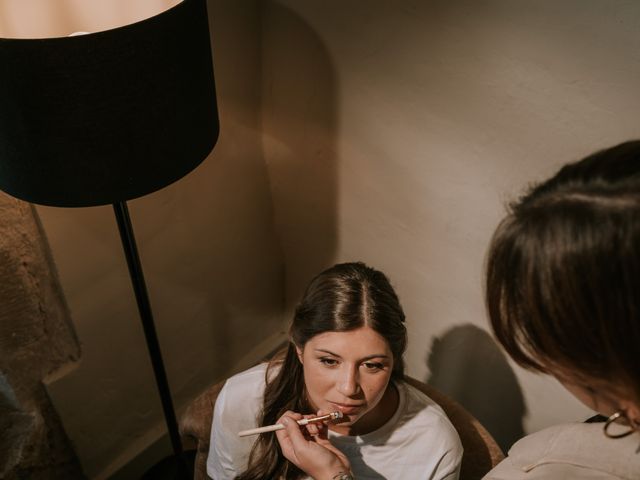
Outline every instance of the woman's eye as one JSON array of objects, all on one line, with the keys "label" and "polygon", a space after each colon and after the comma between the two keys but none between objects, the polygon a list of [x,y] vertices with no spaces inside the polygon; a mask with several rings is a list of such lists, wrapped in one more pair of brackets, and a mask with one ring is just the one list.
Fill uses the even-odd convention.
[{"label": "woman's eye", "polygon": [[333,366],[337,365],[337,360],[330,358],[323,357],[318,360],[323,364],[327,366]]},{"label": "woman's eye", "polygon": [[364,365],[367,370],[369,370],[373,371],[382,369],[384,367],[383,364],[376,362],[368,362],[364,363]]}]

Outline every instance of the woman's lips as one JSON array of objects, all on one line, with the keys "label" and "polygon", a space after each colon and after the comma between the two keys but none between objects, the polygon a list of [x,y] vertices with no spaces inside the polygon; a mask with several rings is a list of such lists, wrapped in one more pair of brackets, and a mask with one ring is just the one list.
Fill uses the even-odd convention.
[{"label": "woman's lips", "polygon": [[358,413],[362,409],[363,405],[359,404],[344,404],[332,402],[329,402],[333,407],[341,412],[345,415],[352,415]]}]

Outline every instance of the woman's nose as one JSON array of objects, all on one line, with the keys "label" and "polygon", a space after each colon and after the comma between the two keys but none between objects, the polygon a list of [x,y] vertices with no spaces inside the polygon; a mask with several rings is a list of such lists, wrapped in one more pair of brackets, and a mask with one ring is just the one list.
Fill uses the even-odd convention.
[{"label": "woman's nose", "polygon": [[352,397],[360,392],[360,387],[356,368],[346,367],[342,373],[338,382],[337,389],[341,394],[348,397]]}]

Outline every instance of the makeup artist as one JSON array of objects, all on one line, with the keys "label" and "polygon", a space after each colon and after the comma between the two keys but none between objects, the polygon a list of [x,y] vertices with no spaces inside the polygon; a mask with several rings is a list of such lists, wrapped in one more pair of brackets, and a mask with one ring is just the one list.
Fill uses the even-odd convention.
[{"label": "makeup artist", "polygon": [[[507,458],[486,476],[485,480],[528,480],[551,479],[629,480],[640,479],[640,141],[631,141],[596,153],[578,162],[566,165],[553,177],[533,188],[513,206],[494,234],[487,257],[485,294],[491,324],[497,339],[518,364],[531,370],[553,375],[579,400],[602,416],[602,422],[572,423],[551,427],[523,438],[512,447]],[[331,465],[336,474],[345,467],[331,450],[320,451],[318,443],[309,442],[295,422],[286,421],[286,431],[277,432],[286,456],[310,473],[324,465]],[[315,479],[331,479],[330,474]]]},{"label": "makeup artist", "polygon": [[[240,373],[227,381],[217,399],[214,412],[207,472],[215,480],[301,479],[305,478],[347,480],[356,476],[359,480],[406,479],[456,480],[459,475],[462,449],[458,435],[441,408],[424,394],[403,381],[403,356],[407,341],[403,312],[396,294],[385,275],[361,263],[337,264],[321,273],[312,280],[295,312],[290,331],[291,340],[284,357]],[[292,422],[312,458],[308,465],[304,456],[296,456],[288,440],[287,430],[263,433],[258,436],[239,437],[238,432],[256,427]],[[339,411],[340,423],[298,425],[295,420]]]},{"label": "makeup artist", "polygon": [[640,479],[640,141],[632,141],[598,152],[576,163],[567,165],[549,180],[534,188],[513,206],[494,234],[487,257],[486,298],[490,320],[497,339],[516,362],[528,369],[553,375],[580,401],[607,419],[600,423],[577,423],[555,426],[525,437],[512,447],[507,458],[485,478],[493,480],[558,478],[567,479]]}]

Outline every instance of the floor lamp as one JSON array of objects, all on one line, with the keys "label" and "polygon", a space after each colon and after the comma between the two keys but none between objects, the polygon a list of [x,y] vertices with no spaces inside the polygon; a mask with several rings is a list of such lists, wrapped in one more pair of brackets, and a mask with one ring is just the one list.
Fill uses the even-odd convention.
[{"label": "floor lamp", "polygon": [[0,39],[0,189],[13,196],[32,203],[61,207],[83,207],[112,204],[116,218],[142,323],[167,426],[175,457],[182,453],[176,418],[126,201],[158,190],[180,179],[199,165],[214,148],[219,131],[206,0],[184,0],[178,5],[146,20],[110,30],[66,37],[38,39]]}]

